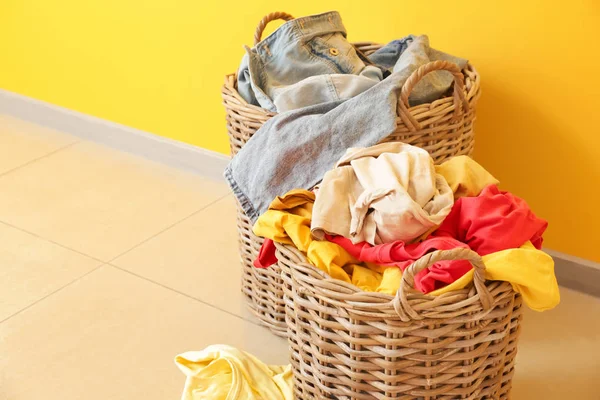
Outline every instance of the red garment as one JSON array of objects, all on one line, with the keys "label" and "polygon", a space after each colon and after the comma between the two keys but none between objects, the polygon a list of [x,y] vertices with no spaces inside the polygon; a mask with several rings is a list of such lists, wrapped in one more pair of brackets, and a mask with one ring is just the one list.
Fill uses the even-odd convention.
[{"label": "red garment", "polygon": [[[373,246],[366,242],[353,244],[350,239],[340,236],[325,235],[328,240],[339,245],[355,258],[361,261],[386,266],[395,266],[404,271],[415,261],[430,252],[437,250],[448,250],[456,248],[468,248],[467,245],[452,238],[443,237],[435,238],[429,238],[422,242],[409,244],[399,241]],[[456,261],[441,261],[418,273],[415,277],[415,288],[423,293],[427,293],[452,283],[473,268],[467,260],[458,260]]]},{"label": "red garment", "polygon": [[[399,241],[373,246],[365,242],[354,245],[349,238],[325,235],[328,240],[339,245],[357,260],[385,266],[396,266],[404,270],[423,255],[436,250],[447,250],[455,248],[470,248],[482,256],[511,248],[518,248],[529,240],[536,248],[541,249],[543,240],[542,235],[547,227],[548,222],[535,216],[525,201],[507,192],[500,191],[495,184],[485,188],[479,196],[459,198],[438,230],[422,242],[409,244]],[[439,262],[417,274],[415,278],[415,288],[423,293],[427,293],[445,286],[457,280],[472,268],[469,262],[464,260]],[[265,268],[277,262],[274,244],[271,240],[266,239],[254,264],[258,268]]]},{"label": "red garment", "polygon": [[[542,235],[548,225],[547,221],[537,218],[530,209],[525,201],[507,192],[500,192],[496,185],[489,185],[478,196],[458,198],[450,213],[439,228],[423,242],[408,244],[399,241],[375,246],[363,242],[355,245],[348,239],[340,236],[327,236],[327,239],[341,246],[358,260],[386,266],[397,266],[404,270],[416,260],[427,253],[437,250],[446,250],[459,247],[472,249],[482,256],[511,248],[518,248],[530,240],[536,248],[540,249],[543,241]],[[453,282],[473,268],[466,260],[439,262],[417,274],[415,278],[415,287],[424,293],[435,290]]]},{"label": "red garment", "polygon": [[258,256],[253,263],[254,267],[259,268],[267,268],[274,264],[278,261],[276,257],[274,241],[270,239],[265,239],[262,245]]},{"label": "red garment", "polygon": [[467,197],[459,198],[455,203],[450,213],[439,228],[431,236],[436,237],[450,237],[465,243],[473,250],[482,256],[492,253],[512,248],[518,248],[530,240],[537,249],[541,249],[543,240],[542,236],[548,225],[547,221],[536,217],[524,200],[508,192],[500,191],[496,185],[488,185],[477,197]]}]

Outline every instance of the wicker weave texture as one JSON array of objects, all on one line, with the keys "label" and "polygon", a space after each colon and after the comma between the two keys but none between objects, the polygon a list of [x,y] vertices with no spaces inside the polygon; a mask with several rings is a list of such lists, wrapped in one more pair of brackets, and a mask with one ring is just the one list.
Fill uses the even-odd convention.
[{"label": "wicker weave texture", "polygon": [[[422,67],[411,76],[402,89],[398,108],[397,129],[383,141],[399,141],[426,149],[438,163],[454,156],[472,153],[474,144],[473,124],[475,119],[475,106],[480,94],[480,77],[470,64],[460,72],[455,65],[444,62],[435,62]],[[240,253],[243,269],[242,288],[252,312],[275,333],[282,336],[286,336],[285,310],[283,300],[282,282],[279,269],[276,265],[266,269],[255,269],[252,264],[263,241],[252,233],[252,224],[238,205],[238,225]],[[221,92],[225,109],[231,156],[235,155],[264,123],[275,115],[261,108],[247,103],[236,90],[236,78],[233,74],[227,76]],[[407,100],[411,90],[426,73],[439,69],[447,70],[455,76],[454,91],[451,96],[440,99],[430,103],[409,108]],[[262,20],[255,35],[255,40],[260,40],[263,30],[267,23],[275,19],[289,20],[291,16],[285,13],[272,13]],[[378,49],[381,45],[369,42],[355,43],[356,48],[367,55]]]},{"label": "wicker weave texture", "polygon": [[[309,264],[303,254],[293,247],[277,244],[277,253],[284,283],[286,311],[296,399],[425,399],[509,399],[522,316],[522,300],[508,282],[485,282],[481,257],[467,249],[435,252],[425,256],[406,270],[397,296],[363,292],[352,285],[329,277]],[[413,289],[414,275],[423,268],[443,259],[469,259],[476,269],[474,286],[438,296],[427,296]]]}]

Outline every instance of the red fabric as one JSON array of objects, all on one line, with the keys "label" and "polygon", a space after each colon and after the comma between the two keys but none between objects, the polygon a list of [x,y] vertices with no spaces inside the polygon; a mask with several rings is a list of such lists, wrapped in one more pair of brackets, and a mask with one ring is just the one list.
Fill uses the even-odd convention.
[{"label": "red fabric", "polygon": [[492,253],[512,248],[518,248],[529,241],[539,250],[542,246],[543,240],[542,236],[548,225],[547,221],[536,217],[524,200],[508,192],[500,191],[496,185],[489,185],[476,197],[467,197],[459,198],[455,203],[450,213],[439,228],[431,236],[436,237],[444,237],[453,238],[465,243],[473,250],[482,256]]},{"label": "red fabric", "polygon": [[[373,246],[365,242],[354,245],[349,239],[339,236],[327,236],[327,239],[341,246],[358,260],[386,266],[397,266],[404,270],[423,255],[436,250],[446,250],[459,247],[472,249],[482,256],[511,248],[518,248],[529,240],[536,248],[541,249],[543,240],[542,235],[547,227],[548,222],[535,216],[525,201],[507,192],[500,191],[496,185],[490,185],[483,190],[479,196],[458,198],[450,213],[439,228],[423,242],[408,244],[400,241]],[[454,282],[473,267],[465,260],[439,262],[417,274],[415,278],[415,287],[425,294]]]},{"label": "red fabric", "polygon": [[[445,237],[429,238],[422,242],[409,244],[399,241],[373,246],[366,242],[354,245],[350,239],[340,236],[325,235],[328,240],[339,245],[355,258],[361,261],[386,266],[395,266],[404,270],[409,267],[412,263],[428,253],[437,250],[447,250],[457,248],[468,248],[467,245],[454,239]],[[471,264],[463,259],[456,261],[441,261],[418,273],[415,277],[415,288],[423,293],[427,293],[450,284],[472,269]]]},{"label": "red fabric", "polygon": [[259,268],[267,268],[272,265],[278,262],[277,261],[275,250],[275,246],[273,240],[269,239],[265,239],[262,245],[258,256],[253,263],[254,267]]},{"label": "red fabric", "polygon": [[[354,245],[351,240],[340,236],[326,236],[328,240],[341,246],[357,260],[385,266],[396,266],[404,270],[423,255],[436,250],[447,250],[455,248],[470,248],[482,256],[511,248],[518,248],[529,240],[536,248],[541,249],[543,240],[542,236],[548,225],[546,221],[535,216],[525,201],[507,192],[500,191],[496,185],[490,185],[483,190],[479,196],[459,198],[438,230],[422,242],[409,244],[399,241],[373,246],[365,242]],[[445,286],[456,280],[473,268],[467,260],[439,262],[415,275],[415,287],[423,293],[427,293]],[[253,265],[258,268],[265,268],[277,262],[273,240],[265,239],[258,256]]]}]

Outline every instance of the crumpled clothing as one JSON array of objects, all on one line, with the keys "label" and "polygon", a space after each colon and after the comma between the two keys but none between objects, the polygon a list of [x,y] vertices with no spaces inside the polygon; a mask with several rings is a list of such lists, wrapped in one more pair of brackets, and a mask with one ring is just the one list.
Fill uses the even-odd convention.
[{"label": "crumpled clothing", "polygon": [[[376,51],[369,56],[369,60],[381,68],[385,70],[384,76],[391,72],[399,71],[412,64],[417,65],[423,65],[432,60],[445,59],[448,55],[429,47],[427,36],[421,36],[409,35],[404,38],[392,41]],[[451,84],[453,79],[451,74],[445,71],[436,71],[427,75],[418,83],[409,96],[409,104],[413,106],[424,103],[433,101],[439,98],[447,91]]]},{"label": "crumpled clothing", "polygon": [[[375,246],[364,243],[356,245],[340,237],[331,239],[345,246],[330,242],[313,242],[306,231],[310,223],[315,195],[307,191],[294,191],[272,202],[281,214],[273,217],[284,218],[286,208],[302,214],[302,220],[289,221],[285,226],[274,221],[265,221],[254,231],[257,235],[273,238],[282,243],[294,244],[301,250],[310,248],[309,261],[318,268],[345,281],[350,282],[365,291],[378,292],[394,295],[399,288],[402,272],[411,262],[431,250],[451,249],[453,244],[457,247],[468,247],[468,244],[446,234],[427,238],[425,242],[409,244],[398,242]],[[553,308],[559,303],[560,297],[552,258],[535,247],[530,241],[526,240],[512,248],[491,253],[483,256],[487,279],[509,281],[515,290],[521,293],[526,304],[534,310],[541,311]],[[496,193],[505,197],[496,200],[522,207],[526,205],[523,201],[505,192],[499,192],[495,185],[499,182],[470,157],[460,155],[436,167],[436,171],[445,177],[457,198],[455,205],[474,199],[466,196]],[[422,291],[437,295],[466,287],[473,281],[473,269],[467,261],[460,260],[438,263],[415,276],[415,286]],[[534,232],[529,238],[542,246],[536,233],[542,234],[534,228],[522,230]],[[533,226],[545,226],[536,218],[532,218]],[[498,241],[495,248],[502,249],[504,242]],[[286,229],[295,239],[290,241]],[[484,252],[490,248],[479,246]],[[296,208],[302,202],[302,209]],[[302,229],[297,228],[301,221]]]},{"label": "crumpled clothing", "polygon": [[[431,48],[426,36],[409,36],[386,44],[367,58],[346,40],[347,33],[338,12],[334,11],[298,18],[285,23],[251,49],[247,47],[238,72],[238,92],[247,102],[274,112],[283,112],[328,102],[349,99],[367,90],[383,80],[384,73],[395,72],[436,60],[451,61],[462,67],[465,61]],[[423,82],[410,97],[410,104],[415,105],[433,101],[445,93],[452,83],[452,76],[447,72],[437,71],[423,78]]]},{"label": "crumpled clothing", "polygon": [[[372,146],[382,141],[396,129],[398,103],[400,90],[411,74],[421,66],[431,61],[441,60],[453,62],[463,69],[468,61],[430,49],[427,36],[416,37],[401,55],[390,76],[358,95],[347,100],[336,100],[281,113],[268,120],[233,158],[225,170],[226,179],[243,210],[253,223],[267,210],[272,199],[295,188],[311,189],[319,182],[335,161],[340,159],[347,148]],[[410,105],[434,100],[445,94],[452,84],[452,75],[446,71],[435,71],[425,76],[414,89],[409,99]]]},{"label": "crumpled clothing", "polygon": [[[535,248],[529,241],[516,249],[507,249],[482,256],[486,269],[486,279],[508,281],[516,292],[521,293],[526,304],[533,310],[542,311],[554,308],[560,301],[559,289],[554,272],[554,262],[550,256]],[[348,239],[338,236],[326,238],[341,246],[354,258],[363,262],[374,263],[383,267],[398,267],[402,272],[425,254],[438,250],[450,250],[454,248],[469,248],[466,244],[447,237],[432,237],[420,243],[408,244],[397,242],[374,246],[364,243],[354,245]],[[473,266],[466,260],[439,261],[416,274],[414,278],[415,288],[423,293],[437,295],[463,288],[473,280]],[[377,291],[394,295],[399,288],[401,275],[392,277],[384,275]]]},{"label": "crumpled clothing", "polygon": [[[528,241],[518,248],[508,249],[492,253],[482,257],[486,270],[486,279],[508,281],[516,292],[521,293],[526,304],[535,311],[544,311],[554,308],[560,301],[559,287],[554,272],[554,261],[550,256],[535,247]],[[354,258],[362,262],[373,263],[403,271],[425,254],[438,250],[450,250],[454,248],[468,248],[467,245],[449,237],[432,237],[420,243],[408,244],[397,242],[374,246],[364,243],[353,245],[349,239],[338,236],[326,238],[341,246]],[[464,288],[473,280],[473,266],[466,260],[439,261],[416,274],[414,278],[415,288],[421,292],[437,295]],[[376,291],[394,295],[399,288],[401,275],[386,279],[385,274],[379,287]]]},{"label": "crumpled clothing", "polygon": [[402,54],[415,39],[415,35],[409,35],[401,39],[393,40],[369,55],[369,60],[374,64],[386,70],[391,70],[396,64],[399,58]]},{"label": "crumpled clothing", "polygon": [[[485,186],[499,183],[496,179],[480,165],[469,156],[458,156],[446,161],[440,165],[435,166],[437,172],[446,179],[454,193],[454,198],[470,195],[478,195]],[[303,217],[295,220],[296,226],[311,226],[313,203],[319,191],[317,187],[313,192],[298,190],[291,191],[284,196],[275,198],[270,205],[270,210],[277,210]],[[261,248],[260,253],[253,265],[258,268],[266,268],[277,262],[274,245],[272,239],[265,239],[265,243]],[[277,238],[280,243],[294,244],[294,240],[286,241],[288,233]],[[283,216],[284,214],[271,215],[276,218],[292,218]],[[297,241],[301,235],[293,234]],[[306,250],[309,245],[301,241]],[[284,230],[283,226],[277,225],[279,230]],[[270,224],[260,224],[268,228]],[[288,229],[295,224],[287,224]],[[427,232],[427,236],[431,233]]]},{"label": "crumpled clothing", "polygon": [[187,377],[181,400],[261,400],[265,399],[282,400],[293,400],[293,378],[290,365],[282,366],[268,366],[252,355],[227,345],[212,345],[201,351],[191,351],[176,356],[175,363]]},{"label": "crumpled clothing", "polygon": [[[409,244],[399,241],[373,246],[366,242],[354,244],[348,239],[341,236],[326,235],[326,239],[341,246],[355,259],[362,262],[375,264],[385,267],[398,267],[403,271],[424,255],[437,250],[449,250],[457,248],[469,248],[467,245],[455,239],[443,237],[437,238],[429,238],[421,242]],[[414,278],[415,288],[424,293],[428,293],[452,283],[473,268],[467,260],[439,261],[416,274]],[[391,294],[395,294],[396,286],[391,282],[387,282],[383,285],[392,290]]]},{"label": "crumpled clothing", "polygon": [[321,103],[348,99],[359,94],[380,82],[383,78],[382,70],[376,66],[370,65],[369,61],[356,51],[354,46],[346,40],[347,33],[338,12],[333,11],[295,19],[287,22],[251,49],[247,48],[238,72],[238,91],[245,100],[273,112],[283,112]]},{"label": "crumpled clothing", "polygon": [[[516,292],[521,294],[524,302],[531,309],[539,312],[549,310],[557,306],[560,302],[560,295],[559,288],[554,271],[554,262],[551,256],[533,246],[529,241],[516,249],[508,249],[489,254],[482,257],[486,270],[485,275],[487,280],[508,281]],[[467,287],[473,280],[474,272],[472,268],[471,270],[454,282],[447,286],[429,293],[431,295],[438,295]]]},{"label": "crumpled clothing", "polygon": [[315,238],[322,239],[325,233],[347,237],[354,243],[367,242],[371,244],[387,243],[398,240],[411,242],[439,225],[449,213],[454,201],[453,193],[444,177],[436,172],[433,161],[428,152],[420,148],[399,142],[389,142],[366,148],[350,148],[338,162],[335,168],[326,173],[320,185],[313,212],[311,230]]},{"label": "crumpled clothing", "polygon": [[259,251],[258,257],[253,261],[253,267],[261,269],[267,268],[273,264],[277,263],[276,250],[275,245],[273,240],[266,238],[263,242]]},{"label": "crumpled clothing", "polygon": [[[353,255],[337,244],[327,241],[313,241],[309,229],[314,193],[297,189],[275,200],[278,210],[270,210],[261,217],[254,226],[254,233],[258,236],[269,238],[280,243],[291,244],[306,254],[309,262],[334,278],[353,284],[363,291],[385,293],[394,296],[399,288],[402,273],[400,268],[370,263],[362,264],[356,258],[360,253]],[[483,256],[487,279],[509,281],[515,290],[521,293],[526,304],[535,311],[542,311],[555,307],[560,301],[558,286],[554,273],[554,264],[552,258],[527,242],[518,249],[510,249]],[[432,296],[464,288],[473,281],[473,272],[471,267],[466,273],[448,285],[430,292]],[[444,271],[444,265],[449,265],[441,262],[430,278],[435,281],[457,277],[462,272]],[[282,209],[286,203],[295,207],[289,207],[295,214],[290,213]],[[380,253],[377,260],[382,260],[386,253]],[[451,238],[436,238],[450,243]]]},{"label": "crumpled clothing", "polygon": [[[360,265],[342,247],[327,241],[314,241],[310,233],[310,223],[315,196],[312,192],[304,190],[293,190],[283,196],[277,197],[273,202],[269,210],[262,215],[254,225],[253,230],[255,235],[280,243],[293,245],[305,254],[311,264],[326,272],[333,278],[342,280],[360,287],[366,282],[373,282],[373,279],[378,279],[379,275]],[[259,253],[259,265],[265,266],[269,265],[271,255],[264,250],[262,259]]]},{"label": "crumpled clothing", "polygon": [[547,221],[537,217],[524,200],[506,191],[500,191],[496,185],[488,185],[477,197],[462,197],[456,201],[450,213],[436,231],[431,234],[435,237],[451,237],[467,244],[473,250],[479,254],[484,255],[511,248],[517,248],[529,241],[538,249],[542,248],[543,238],[542,236],[548,225]]},{"label": "crumpled clothing", "polygon": [[461,197],[469,197],[478,196],[484,188],[490,185],[498,185],[499,181],[479,164],[470,157],[465,155],[461,155],[452,158],[439,165],[435,166],[436,172],[444,177],[449,185],[454,194],[455,200]]}]

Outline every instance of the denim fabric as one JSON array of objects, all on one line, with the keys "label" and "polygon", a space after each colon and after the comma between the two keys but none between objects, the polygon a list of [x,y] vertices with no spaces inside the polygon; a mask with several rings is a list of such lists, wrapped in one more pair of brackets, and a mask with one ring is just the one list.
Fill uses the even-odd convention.
[{"label": "denim fabric", "polygon": [[[466,60],[441,52],[430,47],[428,37],[424,35],[420,36],[409,35],[401,39],[392,41],[370,55],[369,58],[371,62],[384,69],[396,72],[408,69],[414,71],[420,66],[432,61],[440,60],[451,61],[463,69],[466,64]],[[409,97],[409,102],[411,106],[431,102],[443,96],[453,82],[452,74],[444,71],[436,71],[425,76],[415,87]]]},{"label": "denim fabric", "polygon": [[409,44],[415,39],[415,35],[409,35],[404,38],[392,41],[369,55],[369,60],[374,64],[386,70],[392,70],[402,53],[407,49]]},{"label": "denim fabric", "polygon": [[[440,60],[452,62],[462,69],[466,66],[467,60],[453,56],[437,50],[430,47],[428,38],[425,34],[414,38],[404,51],[400,55],[392,70],[395,73],[414,72],[420,67],[430,62]],[[409,102],[411,106],[432,102],[442,97],[448,90],[453,82],[453,77],[451,73],[447,71],[435,71],[424,76],[414,88],[409,97]]]},{"label": "denim fabric", "polygon": [[366,63],[346,39],[346,32],[338,12],[329,12],[322,14],[295,19],[287,22],[251,49],[247,48],[238,73],[238,92],[246,101],[274,112],[282,112],[320,103],[348,99],[372,87],[383,79],[382,70]]},{"label": "denim fabric", "polygon": [[[461,68],[466,65],[466,61],[429,48],[429,42],[427,36],[418,36],[399,57],[390,76],[358,95],[347,100],[331,101],[278,114],[263,125],[232,160],[226,169],[225,176],[244,211],[253,222],[264,212],[275,197],[297,188],[309,189],[316,185],[348,148],[373,146],[395,130],[396,124],[398,95],[403,84],[416,69],[429,61],[442,60],[454,61]],[[449,90],[453,75],[444,71],[436,71],[425,76],[415,88],[410,98],[411,103],[428,101],[439,97]]]}]

